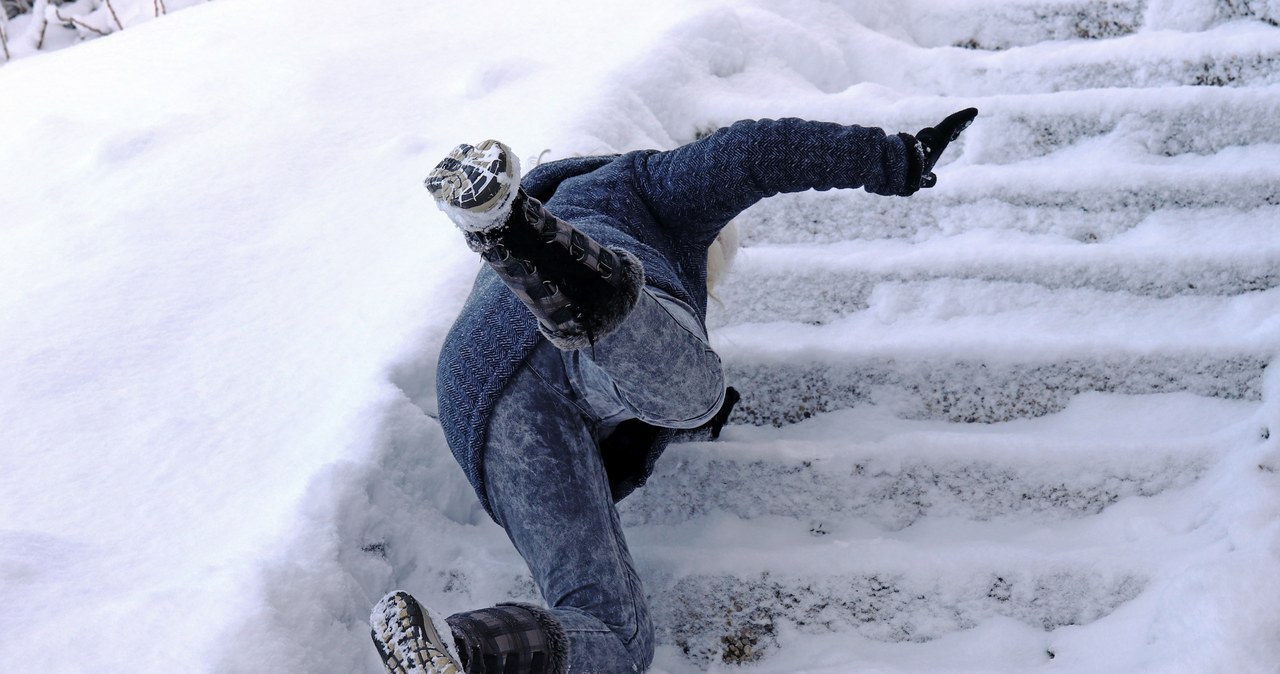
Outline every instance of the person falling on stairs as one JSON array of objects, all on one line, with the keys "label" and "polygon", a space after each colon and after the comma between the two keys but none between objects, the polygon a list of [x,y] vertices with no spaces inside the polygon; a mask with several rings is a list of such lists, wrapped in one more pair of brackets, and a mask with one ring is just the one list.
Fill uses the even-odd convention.
[{"label": "person falling on stairs", "polygon": [[796,119],[741,121],[674,150],[567,159],[541,164],[523,176],[512,150],[496,140],[460,145],[431,171],[425,186],[484,263],[467,301],[443,344],[438,370],[439,416],[447,441],[487,513],[507,532],[540,590],[546,606],[510,603],[447,616],[433,615],[405,591],[390,592],[371,610],[372,639],[388,672],[444,674],[537,674],[642,672],[653,661],[654,633],[643,592],[614,505],[643,484],[676,431],[722,424],[737,394],[727,392],[719,358],[707,343],[707,251],[730,220],[759,200],[782,192],[861,188],[878,195],[907,196],[937,183],[933,168],[943,151],[977,116],[971,107],[915,134],[888,135],[882,129]]}]

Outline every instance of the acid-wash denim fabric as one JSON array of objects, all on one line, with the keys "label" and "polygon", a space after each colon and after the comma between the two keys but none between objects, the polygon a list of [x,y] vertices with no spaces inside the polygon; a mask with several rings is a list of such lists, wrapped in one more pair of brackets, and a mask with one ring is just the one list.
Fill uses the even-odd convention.
[{"label": "acid-wash denim fabric", "polygon": [[644,671],[653,659],[653,632],[643,588],[624,539],[599,446],[600,440],[619,421],[636,417],[654,425],[681,428],[699,427],[719,410],[725,390],[720,360],[707,343],[705,330],[691,308],[658,289],[646,289],[624,323],[588,350],[563,353],[544,340],[516,373],[495,408],[484,450],[488,495],[496,518],[527,563],[551,613],[567,636],[569,672],[610,674]]},{"label": "acid-wash denim fabric", "polygon": [[[604,245],[620,247],[634,253],[644,265],[647,284],[690,306],[700,324],[706,317],[706,250],[727,221],[759,200],[778,193],[860,187],[880,195],[907,194],[908,152],[902,140],[879,129],[794,119],[742,121],[672,151],[637,151],[614,157],[590,157],[551,162],[533,169],[521,180],[522,187],[549,210]],[[519,369],[543,340],[532,315],[486,266],[478,276],[470,296],[443,345],[437,373],[437,385],[440,419],[447,441],[485,509],[493,515],[485,477],[484,448],[493,409]],[[644,481],[676,431],[663,427],[651,441],[646,460],[626,467],[637,475],[610,476],[613,483],[629,485],[613,495],[618,500]]]}]

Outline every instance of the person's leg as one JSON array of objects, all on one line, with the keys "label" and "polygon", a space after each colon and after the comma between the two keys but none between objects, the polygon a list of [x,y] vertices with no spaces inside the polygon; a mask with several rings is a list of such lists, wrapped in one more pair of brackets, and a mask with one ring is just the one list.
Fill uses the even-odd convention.
[{"label": "person's leg", "polygon": [[571,384],[583,397],[595,416],[610,424],[629,418],[637,418],[652,425],[670,428],[696,428],[714,416],[723,402],[725,391],[721,361],[709,345],[704,327],[691,308],[659,289],[649,287],[644,290],[627,318],[612,332],[587,349],[563,352],[563,357]]},{"label": "person's leg", "polygon": [[691,308],[655,288],[646,287],[643,266],[631,252],[603,246],[553,214],[521,189],[518,161],[506,145],[490,140],[475,145],[461,144],[432,171],[426,183],[439,205],[493,270],[537,319],[543,335],[567,355],[567,365],[575,384],[591,394],[598,418],[613,418],[616,412],[654,425],[675,428],[695,428],[716,414],[725,394],[719,359],[707,345],[705,330]]},{"label": "person's leg", "polygon": [[491,140],[475,145],[461,144],[431,172],[426,183],[440,207],[462,232],[470,248],[477,252],[536,318],[541,333],[561,350],[585,349],[614,330],[626,318],[644,286],[644,267],[631,251],[604,246],[546,210],[540,202],[520,189],[518,160],[504,144]]},{"label": "person's leg", "polygon": [[648,668],[653,652],[653,632],[643,591],[624,538],[598,448],[595,427],[587,420],[565,375],[559,351],[543,343],[517,375],[498,404],[491,420],[484,461],[486,489],[496,517],[526,562],[556,621],[569,639],[569,671],[598,672],[638,672]]}]

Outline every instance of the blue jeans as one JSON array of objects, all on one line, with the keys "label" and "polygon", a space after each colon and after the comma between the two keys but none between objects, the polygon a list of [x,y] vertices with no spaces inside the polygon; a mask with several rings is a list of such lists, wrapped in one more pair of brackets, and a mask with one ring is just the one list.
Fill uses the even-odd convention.
[{"label": "blue jeans", "polygon": [[571,672],[608,674],[645,671],[653,658],[653,633],[644,592],[625,541],[600,453],[600,443],[621,421],[633,418],[667,428],[696,428],[718,412],[725,390],[720,360],[708,345],[705,329],[690,308],[659,290],[648,288],[622,326],[585,351],[562,352],[543,340],[503,393],[491,417],[484,459],[488,493],[496,518],[526,562],[549,608],[570,639],[569,659]]}]

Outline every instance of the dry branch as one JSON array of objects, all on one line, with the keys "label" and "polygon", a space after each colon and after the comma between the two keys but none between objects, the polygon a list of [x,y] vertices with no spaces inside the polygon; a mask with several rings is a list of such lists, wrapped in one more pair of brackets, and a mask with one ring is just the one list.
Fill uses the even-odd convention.
[{"label": "dry branch", "polygon": [[43,46],[43,42],[48,28],[48,21],[47,16],[43,12],[39,19],[41,22],[41,29],[35,45],[36,50],[41,50]]},{"label": "dry branch", "polygon": [[[105,36],[109,33],[107,33],[84,22],[75,17],[65,17],[61,15],[60,10],[55,9],[55,14],[60,22],[73,24],[85,30],[93,32],[101,36]],[[42,29],[41,42],[43,41],[43,31]]]},{"label": "dry branch", "polygon": [[111,15],[117,26],[119,30],[123,30],[123,26],[116,13],[112,4],[111,5],[111,0],[104,0],[106,5],[109,10]]}]

